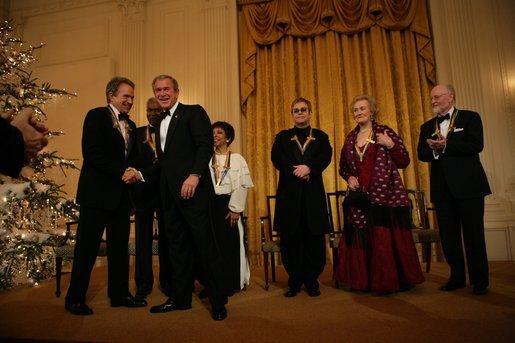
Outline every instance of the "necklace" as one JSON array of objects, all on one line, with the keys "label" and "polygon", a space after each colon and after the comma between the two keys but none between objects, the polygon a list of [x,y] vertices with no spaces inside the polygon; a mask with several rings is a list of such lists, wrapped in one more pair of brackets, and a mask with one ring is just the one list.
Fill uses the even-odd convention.
[{"label": "necklace", "polygon": [[[451,117],[448,130],[447,135],[453,132],[454,130],[454,123],[456,118],[457,118],[459,110],[455,109],[451,116]],[[439,124],[438,120],[435,120],[435,130],[432,134],[431,137],[434,139],[438,139],[442,138],[440,127],[440,122]]]},{"label": "necklace", "polygon": [[128,141],[129,141],[128,137],[130,129],[129,125],[128,125],[127,121],[124,121],[125,134],[122,130],[121,127],[120,122],[112,108],[108,105],[107,107],[109,110],[112,116],[115,123],[114,127],[118,130],[124,140],[125,150],[128,150]]},{"label": "necklace", "polygon": [[366,140],[366,141],[365,145],[361,148],[360,148],[356,139],[354,146],[354,149],[358,156],[361,162],[363,162],[363,159],[366,152],[369,146],[369,144],[375,144],[374,137],[375,139],[375,134],[373,130],[371,129]]},{"label": "necklace", "polygon": [[212,158],[211,162],[211,166],[213,170],[213,174],[215,181],[216,186],[220,186],[223,180],[227,174],[230,168],[230,157],[231,153],[228,149],[225,155],[225,161],[223,166],[221,170],[216,156],[216,152],[214,152]]},{"label": "necklace", "polygon": [[303,156],[310,142],[315,140],[317,139],[312,136],[312,128],[310,128],[308,136],[307,136],[305,141],[302,145],[300,142],[296,134],[295,133],[291,139],[293,141],[295,141],[300,150]]}]

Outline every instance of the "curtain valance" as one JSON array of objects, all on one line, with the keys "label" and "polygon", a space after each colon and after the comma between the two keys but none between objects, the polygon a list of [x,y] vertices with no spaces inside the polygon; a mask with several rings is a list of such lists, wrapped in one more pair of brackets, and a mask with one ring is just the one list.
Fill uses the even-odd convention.
[{"label": "curtain valance", "polygon": [[240,3],[249,32],[256,44],[264,45],[273,44],[286,34],[297,37],[311,37],[322,34],[330,30],[346,34],[353,34],[367,29],[375,25],[390,30],[398,30],[409,29],[426,37],[430,36],[429,26],[427,16],[426,2],[417,0],[264,0],[260,1],[252,0],[241,0]]}]

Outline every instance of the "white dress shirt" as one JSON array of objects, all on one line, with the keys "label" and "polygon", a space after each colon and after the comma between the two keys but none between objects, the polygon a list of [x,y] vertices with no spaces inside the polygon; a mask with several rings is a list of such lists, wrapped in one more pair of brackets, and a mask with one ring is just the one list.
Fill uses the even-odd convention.
[{"label": "white dress shirt", "polygon": [[176,102],[169,111],[170,115],[166,115],[161,121],[159,131],[160,129],[160,140],[161,150],[164,152],[166,142],[167,134],[170,123],[171,120],[174,114],[174,113],[178,106],[178,102]]}]

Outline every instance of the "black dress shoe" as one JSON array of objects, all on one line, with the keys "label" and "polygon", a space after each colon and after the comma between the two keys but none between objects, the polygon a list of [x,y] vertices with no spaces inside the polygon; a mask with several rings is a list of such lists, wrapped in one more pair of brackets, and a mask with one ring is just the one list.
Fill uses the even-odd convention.
[{"label": "black dress shoe", "polygon": [[488,293],[488,288],[486,287],[482,287],[474,286],[473,289],[473,294],[476,295],[484,295]]},{"label": "black dress shoe", "polygon": [[143,307],[147,306],[147,304],[146,300],[136,298],[129,294],[125,297],[121,298],[115,298],[111,299],[111,307]]},{"label": "black dress shoe", "polygon": [[66,301],[65,304],[65,309],[70,312],[76,315],[91,315],[93,314],[93,310],[84,303],[82,302],[78,302],[74,303]]},{"label": "black dress shoe", "polygon": [[299,290],[290,289],[289,288],[287,292],[285,292],[284,297],[285,297],[289,298],[294,297],[297,295],[298,291]]},{"label": "black dress shoe", "polygon": [[163,313],[178,310],[186,310],[191,309],[191,304],[183,305],[176,304],[173,300],[169,299],[166,302],[160,305],[155,306],[151,307],[150,312],[153,313]]},{"label": "black dress shoe", "polygon": [[317,288],[315,289],[308,289],[307,292],[309,296],[314,297],[320,296],[321,293],[319,289]]},{"label": "black dress shoe", "polygon": [[466,286],[463,284],[454,284],[448,283],[446,284],[441,286],[440,289],[442,291],[454,291],[454,290],[463,288]]},{"label": "black dress shoe", "polygon": [[213,320],[218,321],[224,320],[227,316],[227,311],[224,305],[220,306],[218,306],[213,308],[212,315]]}]

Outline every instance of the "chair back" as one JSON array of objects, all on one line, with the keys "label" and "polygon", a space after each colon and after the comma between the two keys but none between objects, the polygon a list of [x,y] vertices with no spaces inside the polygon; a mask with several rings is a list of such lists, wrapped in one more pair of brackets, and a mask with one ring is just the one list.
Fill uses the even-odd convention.
[{"label": "chair back", "polygon": [[330,233],[339,233],[343,232],[344,221],[343,212],[343,202],[346,192],[347,191],[337,191],[333,192],[326,192],[328,211],[330,227]]},{"label": "chair back", "polygon": [[410,201],[411,217],[410,215],[411,225],[412,229],[430,229],[429,220],[428,209],[425,196],[425,192],[423,190],[411,189],[407,189],[407,193]]},{"label": "chair back", "polygon": [[279,239],[279,232],[274,229],[274,215],[275,209],[276,195],[267,195],[266,197],[267,215],[260,217],[260,219],[262,226],[266,226],[265,233],[265,239],[268,241],[275,241]]}]

